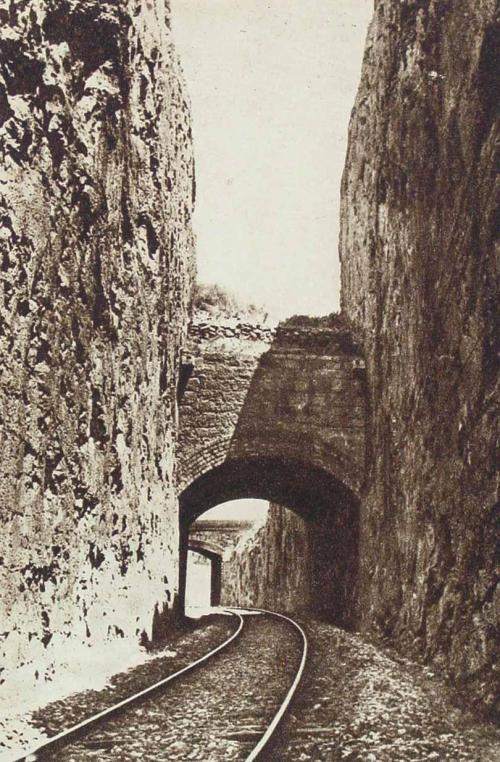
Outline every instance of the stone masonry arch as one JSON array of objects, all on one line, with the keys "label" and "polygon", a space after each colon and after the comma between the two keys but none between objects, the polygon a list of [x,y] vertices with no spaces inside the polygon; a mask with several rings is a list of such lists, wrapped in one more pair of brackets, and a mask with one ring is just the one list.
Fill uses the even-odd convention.
[{"label": "stone masonry arch", "polygon": [[228,459],[222,464],[212,468],[201,475],[180,494],[179,503],[181,525],[189,526],[207,510],[224,502],[246,498],[254,498],[285,505],[306,519],[312,519],[321,511],[332,509],[339,511],[341,506],[357,507],[358,501],[357,496],[329,472],[310,463],[293,459],[262,457],[248,457],[250,458]]},{"label": "stone masonry arch", "polygon": [[[314,612],[346,626],[351,626],[357,616],[359,519],[359,500],[355,494],[326,471],[302,462],[265,458],[253,459],[229,460],[205,473],[186,489],[180,496],[180,564],[179,591],[181,610],[184,606],[186,579],[187,548],[191,546],[190,529],[204,523],[196,520],[207,510],[218,504],[247,497],[262,499],[289,507],[308,523],[309,546],[313,555],[307,566],[314,570],[313,587],[315,591]],[[236,506],[234,518],[238,518]]]},{"label": "stone masonry arch", "polygon": [[266,458],[303,462],[325,470],[358,496],[364,480],[365,401],[363,361],[348,329],[338,315],[323,320],[310,318],[293,319],[281,324],[276,331],[243,324],[227,325],[196,323],[192,325],[184,366],[190,369],[180,401],[179,457],[177,479],[179,495],[204,474],[230,461]]},{"label": "stone masonry arch", "polygon": [[185,583],[185,563],[189,527],[205,510],[228,500],[249,497],[260,498],[289,507],[318,527],[316,541],[318,557],[329,558],[329,570],[336,586],[336,595],[330,595],[333,619],[345,622],[353,619],[357,586],[359,502],[364,480],[365,415],[364,368],[362,359],[345,324],[337,315],[324,319],[291,319],[273,331],[248,325],[196,323],[191,327],[189,349],[183,366],[190,371],[185,374],[180,402],[178,489],[180,508],[180,597],[182,606]]},{"label": "stone masonry arch", "polygon": [[252,521],[238,520],[232,521],[220,520],[209,520],[195,521],[190,524],[187,546],[187,550],[200,554],[209,559],[211,564],[211,606],[217,606],[221,604],[222,572],[224,554],[233,549],[242,535],[253,527]]}]

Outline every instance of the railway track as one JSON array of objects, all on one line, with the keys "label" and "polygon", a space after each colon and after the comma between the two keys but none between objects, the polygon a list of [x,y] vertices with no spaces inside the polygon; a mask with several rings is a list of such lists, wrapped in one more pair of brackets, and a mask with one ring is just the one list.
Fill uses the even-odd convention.
[{"label": "railway track", "polygon": [[236,630],[219,646],[182,669],[51,738],[20,758],[17,762],[30,762],[63,759],[67,762],[81,762],[92,759],[128,761],[136,759],[170,762],[185,760],[222,762],[227,759],[251,762],[262,759],[269,750],[300,682],[307,658],[307,638],[300,625],[284,615],[260,609],[228,609],[237,620]]}]

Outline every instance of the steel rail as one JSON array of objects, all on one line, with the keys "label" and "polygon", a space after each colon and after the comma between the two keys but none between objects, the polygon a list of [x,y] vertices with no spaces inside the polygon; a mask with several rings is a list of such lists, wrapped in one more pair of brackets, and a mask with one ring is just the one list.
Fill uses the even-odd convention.
[{"label": "steel rail", "polygon": [[17,759],[16,762],[35,762],[35,760],[43,760],[44,754],[50,750],[64,745],[73,739],[83,730],[93,725],[123,709],[132,705],[157,691],[185,673],[189,672],[212,657],[225,648],[240,635],[244,625],[243,617],[236,611],[232,609],[226,610],[239,619],[238,627],[230,637],[206,654],[176,672],[119,702],[48,739],[42,744]]},{"label": "steel rail", "polygon": [[[308,648],[307,636],[301,626],[296,622],[285,615],[263,609],[256,609],[248,608],[247,611],[253,611],[277,617],[286,621],[294,626],[301,636],[303,645],[301,661],[294,680],[290,688],[283,701],[264,734],[257,745],[253,749],[251,753],[245,758],[245,762],[253,762],[259,758],[271,740],[278,726],[289,707],[303,674],[307,658]],[[239,610],[243,611],[246,609],[238,609],[230,608],[236,614]]]}]

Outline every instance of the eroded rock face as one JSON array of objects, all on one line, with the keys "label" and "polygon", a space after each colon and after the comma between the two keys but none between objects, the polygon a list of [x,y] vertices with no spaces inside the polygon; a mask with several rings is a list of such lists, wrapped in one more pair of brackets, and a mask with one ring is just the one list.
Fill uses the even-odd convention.
[{"label": "eroded rock face", "polygon": [[177,516],[172,474],[175,442],[175,398],[179,347],[185,333],[193,267],[192,215],[194,182],[189,111],[170,34],[168,11],[163,0],[114,2],[95,0],[11,0],[0,4],[2,77],[0,85],[2,299],[1,303],[0,616],[1,663],[44,679],[71,653],[74,662],[80,644],[101,645],[120,636],[136,640],[160,627],[165,610],[172,608],[177,580]]},{"label": "eroded rock face", "polygon": [[495,604],[499,610],[494,574],[495,435],[495,371],[493,359],[495,291],[494,274],[494,168],[495,112],[498,89],[498,28],[495,24],[496,3],[489,0],[466,3],[455,0],[378,0],[368,38],[361,83],[350,125],[348,157],[342,186],[342,306],[365,348],[372,420],[369,453],[368,493],[361,515],[362,609],[366,628],[374,628],[417,654],[431,657],[491,706],[494,699]]},{"label": "eroded rock face", "polygon": [[290,510],[272,503],[266,522],[254,532],[244,537],[234,549],[226,553],[222,565],[222,605],[230,605],[259,607],[285,611],[295,611],[307,608],[310,602],[311,592],[309,555],[310,551],[307,527],[304,520]]},{"label": "eroded rock face", "polygon": [[358,582],[358,551],[357,547],[358,527],[352,507],[346,511],[332,493],[332,504],[315,510],[311,505],[311,515],[307,520],[284,506],[272,503],[265,524],[242,539],[231,552],[225,551],[222,567],[222,603],[228,605],[244,605],[288,611],[310,611],[316,616],[350,628],[358,622],[357,600]]}]

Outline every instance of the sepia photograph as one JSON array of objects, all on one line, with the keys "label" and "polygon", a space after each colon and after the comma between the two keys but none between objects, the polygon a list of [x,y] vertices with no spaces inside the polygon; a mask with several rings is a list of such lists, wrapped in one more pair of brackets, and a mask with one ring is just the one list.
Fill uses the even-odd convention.
[{"label": "sepia photograph", "polygon": [[499,184],[500,16],[497,0],[0,0],[0,762],[500,762],[499,290]]}]

